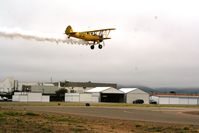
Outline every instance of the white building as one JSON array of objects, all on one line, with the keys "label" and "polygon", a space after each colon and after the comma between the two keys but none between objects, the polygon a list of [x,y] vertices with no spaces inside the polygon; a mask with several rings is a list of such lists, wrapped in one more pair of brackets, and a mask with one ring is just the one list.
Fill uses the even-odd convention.
[{"label": "white building", "polygon": [[12,97],[12,101],[19,102],[48,102],[50,101],[50,97],[45,95],[42,95],[42,93],[38,93],[24,92],[14,92],[14,95]]},{"label": "white building", "polygon": [[13,89],[14,89],[16,85],[15,86],[15,82],[14,78],[10,77],[5,78],[4,80],[0,81],[0,92],[11,92],[12,90]]},{"label": "white building", "polygon": [[159,94],[157,95],[151,96],[150,98],[155,101],[159,104],[176,104],[191,105],[199,105],[199,95],[193,95],[177,94]]},{"label": "white building", "polygon": [[66,93],[65,96],[65,101],[68,102],[123,102],[124,100],[124,94],[123,92],[112,87],[95,87],[95,88],[88,90],[84,93]]},{"label": "white building", "polygon": [[149,95],[148,93],[141,90],[142,89],[134,88],[123,88],[119,89],[119,90],[125,93],[124,97],[124,101],[127,103],[133,103],[134,100],[141,99],[144,101],[144,104],[149,104]]}]

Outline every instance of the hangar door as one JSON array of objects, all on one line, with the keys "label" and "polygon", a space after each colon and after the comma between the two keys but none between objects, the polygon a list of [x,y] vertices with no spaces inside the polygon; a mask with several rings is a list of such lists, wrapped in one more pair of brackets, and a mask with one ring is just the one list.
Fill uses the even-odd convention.
[{"label": "hangar door", "polygon": [[124,94],[120,94],[108,93],[101,93],[100,100],[101,98],[101,102],[106,102],[117,103],[120,102],[118,103],[123,103],[124,101]]}]

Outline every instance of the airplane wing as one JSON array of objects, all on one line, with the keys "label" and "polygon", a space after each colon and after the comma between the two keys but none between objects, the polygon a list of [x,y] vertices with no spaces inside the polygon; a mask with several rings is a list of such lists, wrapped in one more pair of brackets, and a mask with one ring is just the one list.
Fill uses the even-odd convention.
[{"label": "airplane wing", "polygon": [[86,31],[80,32],[82,33],[86,33],[90,32],[91,33],[98,32],[102,32],[106,31],[117,30],[114,28],[109,28],[105,29],[101,29],[97,30]]},{"label": "airplane wing", "polygon": [[86,31],[80,32],[83,33],[87,33],[88,35],[88,33],[100,36],[103,36],[103,39],[111,39],[108,37],[111,30],[115,30],[115,28],[108,28],[106,29],[102,29],[96,30]]}]

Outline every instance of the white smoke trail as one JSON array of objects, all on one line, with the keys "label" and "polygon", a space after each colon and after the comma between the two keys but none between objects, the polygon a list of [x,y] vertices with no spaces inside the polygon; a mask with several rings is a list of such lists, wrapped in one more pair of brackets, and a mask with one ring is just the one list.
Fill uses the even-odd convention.
[{"label": "white smoke trail", "polygon": [[10,29],[6,28],[1,28],[0,26],[0,37],[13,39],[17,38],[15,39],[19,38],[27,40],[32,40],[42,42],[48,42],[60,44],[59,43],[73,44],[77,44],[88,45],[89,43],[85,41],[77,39],[68,39],[66,35],[64,34],[58,34],[60,35],[54,34],[46,34],[33,31],[24,31],[18,28],[14,28]]}]

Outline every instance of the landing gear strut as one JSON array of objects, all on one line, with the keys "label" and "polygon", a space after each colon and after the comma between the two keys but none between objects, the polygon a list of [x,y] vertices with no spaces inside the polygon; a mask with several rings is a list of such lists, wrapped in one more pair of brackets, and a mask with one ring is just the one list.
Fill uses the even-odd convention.
[{"label": "landing gear strut", "polygon": [[93,50],[94,49],[94,45],[92,45],[89,47]]}]

